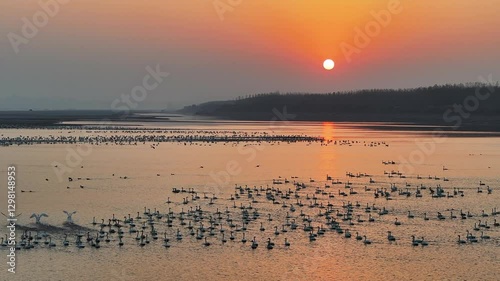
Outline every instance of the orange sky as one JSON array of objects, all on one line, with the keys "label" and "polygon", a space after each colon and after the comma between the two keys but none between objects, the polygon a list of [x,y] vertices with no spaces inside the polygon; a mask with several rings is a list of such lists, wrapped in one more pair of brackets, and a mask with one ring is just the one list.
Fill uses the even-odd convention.
[{"label": "orange sky", "polygon": [[[124,76],[137,77],[145,65],[158,61],[170,66],[172,73],[178,72],[177,82],[170,85],[177,92],[185,92],[190,101],[217,99],[255,92],[280,90],[285,91],[315,91],[326,92],[341,89],[414,86],[450,82],[473,81],[478,76],[498,71],[499,58],[496,51],[500,42],[499,23],[500,0],[440,0],[400,1],[404,11],[393,16],[388,26],[383,28],[359,54],[352,55],[350,64],[346,60],[340,48],[342,43],[354,45],[354,28],[364,29],[373,18],[371,12],[386,10],[390,0],[320,0],[316,1],[296,0],[243,0],[220,18],[213,5],[214,0],[194,0],[190,1],[162,0],[137,1],[127,0],[74,0],[62,6],[60,11],[28,44],[20,46],[22,52],[17,57],[11,50],[10,43],[4,35],[0,41],[0,57],[12,64],[18,63],[28,65],[35,57],[44,60],[48,57],[74,61],[78,71],[85,71],[84,67],[91,67],[93,60],[111,70],[114,64],[121,64],[116,70]],[[0,6],[1,11],[10,11],[1,20],[0,31],[3,35],[12,32],[20,33],[23,17],[30,17],[39,10],[38,1],[1,1]],[[336,68],[328,73],[320,67],[325,57],[336,60]],[[199,88],[181,85],[193,80],[198,81]],[[123,65],[140,68],[133,71],[123,71]],[[103,85],[102,91],[109,92],[112,85]],[[57,67],[57,63],[51,60],[46,67]],[[42,89],[42,93],[54,93],[53,89]],[[210,71],[213,78],[202,75]],[[230,72],[231,81],[224,80]],[[232,0],[219,0],[227,4]]]}]

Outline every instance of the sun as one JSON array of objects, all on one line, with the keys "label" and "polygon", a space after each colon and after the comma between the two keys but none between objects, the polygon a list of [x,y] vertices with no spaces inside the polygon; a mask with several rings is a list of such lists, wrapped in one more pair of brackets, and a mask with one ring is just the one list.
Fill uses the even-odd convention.
[{"label": "sun", "polygon": [[328,70],[332,70],[333,69],[335,64],[333,60],[329,59],[326,59],[323,63],[323,65],[324,69]]}]

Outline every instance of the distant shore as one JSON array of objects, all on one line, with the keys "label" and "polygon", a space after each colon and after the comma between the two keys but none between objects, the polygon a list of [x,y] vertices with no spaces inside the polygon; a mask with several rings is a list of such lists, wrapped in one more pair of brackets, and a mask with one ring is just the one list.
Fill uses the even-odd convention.
[{"label": "distant shore", "polygon": [[462,124],[457,127],[453,127],[454,123],[450,123],[445,121],[442,115],[434,114],[355,114],[340,113],[338,114],[291,112],[286,112],[292,117],[287,120],[280,120],[279,116],[269,112],[263,113],[259,112],[255,113],[237,113],[225,112],[224,114],[206,115],[225,120],[254,121],[268,121],[272,122],[287,121],[344,122],[353,122],[374,123],[370,127],[374,129],[380,129],[389,130],[390,128],[386,126],[380,126],[375,123],[393,123],[398,125],[393,127],[405,130],[423,130],[429,127],[436,127],[445,131],[467,131],[490,132],[500,132],[500,116],[494,115],[472,115],[468,118],[462,120]]},{"label": "distant shore", "polygon": [[146,122],[163,121],[168,120],[168,117],[163,117],[159,119],[155,116],[144,115],[140,114],[142,112],[136,112],[129,114],[120,114],[109,111],[93,110],[61,110],[51,111],[47,110],[45,111],[0,111],[0,126],[5,127],[26,126],[26,127],[49,126],[59,126],[63,122],[87,122],[91,123],[102,122]]},{"label": "distant shore", "polygon": [[438,129],[445,131],[470,132],[485,132],[500,133],[500,116],[471,115],[470,118],[464,119],[462,125],[456,128],[444,121],[443,117],[438,115],[406,114],[344,114],[307,113],[287,112],[291,117],[287,120],[282,120],[274,114],[269,112],[263,113],[259,112],[253,113],[236,113],[226,112],[220,115],[198,114],[178,115],[180,114],[148,111],[131,113],[126,115],[118,114],[108,111],[75,110],[73,111],[0,111],[0,128],[20,128],[55,127],[68,126],[66,122],[76,122],[70,125],[77,127],[91,124],[123,122],[132,124],[136,123],[179,122],[179,118],[186,117],[195,122],[200,122],[209,120],[279,122],[289,121],[298,122],[355,122],[364,123],[361,127],[380,130],[392,130],[415,131]]},{"label": "distant shore", "polygon": [[440,126],[443,130],[466,131],[500,131],[500,85],[496,83],[467,83],[463,84],[448,84],[425,87],[402,89],[368,89],[343,92],[319,93],[269,93],[253,94],[231,100],[206,102],[198,105],[186,106],[181,112],[187,114],[216,117],[221,119],[240,120],[267,120],[353,122],[387,122],[428,126]]}]

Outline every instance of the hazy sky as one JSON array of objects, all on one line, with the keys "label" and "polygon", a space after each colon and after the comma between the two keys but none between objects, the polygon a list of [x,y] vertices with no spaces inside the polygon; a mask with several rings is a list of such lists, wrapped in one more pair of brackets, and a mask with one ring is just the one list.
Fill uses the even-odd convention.
[{"label": "hazy sky", "polygon": [[[226,99],[253,93],[276,91],[326,92],[366,88],[393,88],[423,86],[443,83],[476,81],[478,76],[492,74],[495,81],[500,79],[500,0],[435,0],[401,1],[401,5],[387,22],[374,23],[373,12],[388,11],[389,0],[147,0],[56,0],[62,3],[54,6],[55,0],[0,0],[0,109],[50,108],[54,109],[81,108],[110,109],[112,102],[123,95],[130,95],[135,86],[142,86],[149,65],[152,70],[159,64],[161,71],[170,73],[158,87],[149,91],[139,108],[162,109],[206,101]],[[368,27],[369,43],[355,41],[356,29],[365,31]],[[48,2],[55,12],[45,18],[40,2]],[[332,58],[336,64],[332,71],[323,70],[322,63],[327,58]],[[346,60],[346,50],[357,50]],[[37,28],[37,32],[25,27],[32,24]]]}]

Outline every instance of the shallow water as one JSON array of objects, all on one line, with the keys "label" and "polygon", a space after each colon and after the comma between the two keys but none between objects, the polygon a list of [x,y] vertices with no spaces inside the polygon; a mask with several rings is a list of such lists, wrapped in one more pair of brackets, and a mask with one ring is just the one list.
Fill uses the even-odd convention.
[{"label": "shallow water", "polygon": [[[495,280],[499,272],[500,227],[493,227],[492,209],[500,207],[500,137],[454,136],[439,139],[439,143],[429,142],[429,131],[371,130],[359,124],[297,123],[269,127],[269,122],[211,122],[156,123],[148,126],[169,129],[254,131],[321,136],[328,140],[352,140],[350,145],[310,143],[161,143],[153,150],[150,143],[134,145],[94,145],[88,154],[72,160],[69,155],[85,144],[57,144],[1,147],[0,172],[4,183],[8,164],[15,164],[17,168],[17,211],[20,225],[36,227],[29,215],[45,211],[49,216],[42,222],[61,228],[67,216],[61,211],[78,211],[73,217],[76,224],[98,230],[99,226],[91,225],[94,216],[97,220],[118,217],[143,215],[144,208],[157,209],[164,214],[171,210],[177,214],[197,205],[210,212],[230,210],[238,225],[239,203],[248,206],[250,202],[245,192],[235,203],[228,198],[235,192],[235,186],[270,187],[295,190],[293,180],[303,183],[308,187],[299,191],[302,207],[297,206],[295,198],[287,200],[287,209],[266,199],[264,191],[252,206],[262,215],[257,221],[249,224],[246,233],[247,243],[241,243],[242,232],[235,232],[236,240],[222,244],[220,234],[207,237],[212,244],[206,247],[175,220],[172,228],[167,228],[164,217],[156,225],[160,238],[140,248],[133,235],[125,231],[124,246],[119,247],[116,234],[111,235],[111,243],[101,242],[101,248],[76,249],[73,235],[69,237],[70,247],[62,246],[63,235],[73,231],[61,230],[51,234],[58,246],[52,248],[42,245],[30,250],[18,250],[17,274],[9,274],[4,261],[0,276],[2,280],[337,280]],[[352,239],[330,230],[311,243],[302,228],[301,210],[312,217],[312,226],[326,226],[324,217],[316,216],[322,209],[309,207],[317,186],[327,194],[317,194],[317,202],[326,206],[330,201],[334,206],[332,216],[338,220],[342,228],[351,230]],[[435,188],[440,185],[453,196],[453,186],[464,190],[464,197],[432,198],[428,190],[422,190],[423,198],[414,197],[416,187],[422,184]],[[491,227],[482,229],[491,239],[479,239],[478,243],[457,244],[457,234],[465,238],[467,229],[479,237],[482,232],[471,230],[480,219]],[[392,200],[373,197],[375,188],[390,188],[391,182],[404,190],[407,183],[413,196],[407,197],[392,193]],[[51,135],[68,134],[67,130],[4,130],[0,131],[3,136]],[[298,221],[299,228],[274,236],[274,226],[280,230],[287,212]],[[175,188],[196,188],[201,199],[185,205],[181,201],[192,194],[171,192]],[[353,225],[335,216],[336,211],[344,212],[347,202],[353,203]],[[372,209],[375,222],[367,222],[366,204],[389,210],[389,214],[380,216]],[[411,235],[424,238],[430,245],[411,247]],[[350,192],[343,186],[348,180],[357,194],[338,196],[339,191]],[[373,241],[369,246],[355,240],[356,231]],[[69,168],[59,181],[54,162]],[[169,249],[162,247],[164,230],[172,241]],[[401,171],[407,178],[390,177],[383,172]],[[204,197],[203,192],[219,197],[212,206]],[[411,165],[401,165],[402,160],[424,155]],[[71,130],[71,134],[86,136],[100,132]],[[271,251],[265,248],[268,236],[277,244]],[[345,172],[370,174],[370,177],[347,177]],[[460,209],[474,216],[464,220],[460,219]],[[174,241],[177,228],[184,234],[182,241]],[[252,251],[250,241],[255,236],[260,246]],[[325,179],[327,174],[344,184],[333,184]],[[291,180],[289,184],[272,184],[278,178]],[[391,231],[397,240],[390,243],[387,239],[387,231]],[[383,165],[382,161],[397,161],[398,165]],[[447,218],[438,221],[436,212],[440,212]],[[290,202],[297,208],[293,214],[289,209]],[[292,244],[289,248],[284,246],[284,237]],[[403,223],[399,226],[393,225],[396,217]],[[450,219],[450,209],[459,218]],[[482,209],[491,216],[481,218]],[[263,233],[259,230],[261,221],[266,229]],[[356,222],[358,213],[365,222]],[[267,221],[267,214],[272,214],[273,221]],[[3,261],[7,250],[0,250]],[[416,218],[407,218],[409,210]],[[487,195],[487,185],[494,190]],[[422,220],[425,212],[430,220]],[[426,143],[427,154],[421,143]],[[166,204],[168,196],[173,203]],[[330,191],[336,198],[329,198]],[[7,194],[3,184],[2,193]]]}]

